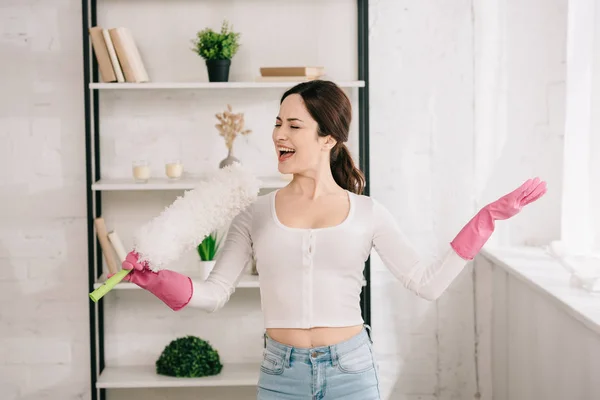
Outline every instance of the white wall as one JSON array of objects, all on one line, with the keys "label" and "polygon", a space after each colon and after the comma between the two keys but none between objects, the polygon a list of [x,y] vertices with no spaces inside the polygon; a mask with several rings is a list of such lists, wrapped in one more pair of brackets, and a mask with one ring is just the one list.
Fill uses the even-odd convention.
[{"label": "white wall", "polygon": [[[600,115],[596,112],[592,112],[592,138],[589,149],[590,159],[590,184],[591,194],[590,192],[591,217],[594,235],[592,245],[593,249],[597,251],[600,249],[600,185],[596,184],[600,181],[600,158],[596,156],[600,151]],[[595,14],[595,24],[593,25],[595,29],[593,41],[594,45],[593,76],[593,91],[594,95],[592,107],[593,111],[597,110],[600,103],[600,25],[596,21],[600,21],[600,8],[597,3],[594,3]]]},{"label": "white wall", "polygon": [[[371,193],[389,207],[420,250],[441,250],[480,205],[506,192],[534,173],[542,176],[557,190],[560,186],[560,148],[564,83],[564,0],[499,1],[495,6],[465,0],[451,3],[380,0],[370,2],[371,99]],[[89,394],[86,243],[80,2],[74,0],[14,1],[0,5],[0,51],[3,89],[0,98],[1,174],[0,283],[0,386],[6,399],[86,399]],[[438,303],[425,303],[406,291],[374,259],[372,312],[377,354],[382,366],[383,392],[388,399],[470,399],[477,393],[472,270],[469,266]],[[192,93],[158,94],[169,99],[171,107],[161,111],[156,97],[105,93],[102,101],[109,141],[103,142],[110,172],[116,177],[129,167],[113,156],[126,153],[133,142],[150,138],[157,140],[154,149],[169,150],[161,140],[172,125],[199,135],[182,148],[210,143],[193,167],[199,169],[219,161],[218,137],[211,138],[210,124],[190,104],[203,104],[203,100]],[[539,243],[558,236],[559,190],[547,194],[545,201],[513,221],[503,238],[513,243]],[[181,80],[203,78],[203,64],[190,53],[180,50],[174,52],[191,64],[174,65],[155,58],[156,75],[177,67]],[[237,103],[244,106],[255,135],[268,131],[271,117],[251,117],[254,106],[266,115],[271,99],[258,104],[241,92]],[[476,23],[490,12],[490,6],[504,10],[504,25],[492,31]],[[501,151],[485,140],[486,115],[496,115]],[[502,38],[505,52],[484,53],[495,37]],[[240,77],[257,66],[234,64],[232,78]],[[124,294],[112,300],[134,304],[145,298]],[[258,147],[240,146],[240,158],[261,152]],[[134,126],[126,122],[124,109],[141,117]],[[149,2],[148,15],[158,17],[161,3]],[[270,166],[267,158],[256,160],[261,172]],[[352,73],[354,66],[336,71],[344,79]],[[149,360],[152,355],[138,350],[135,360]],[[109,358],[118,353],[118,347],[107,348]],[[153,208],[166,199],[157,199],[148,206]],[[131,108],[141,100],[145,108]],[[115,7],[119,1],[100,2]],[[193,325],[191,319],[176,329]],[[148,327],[161,322],[148,319]],[[124,324],[122,318],[107,323]],[[327,51],[313,55],[326,58]],[[157,309],[156,318],[166,317]]]},{"label": "white wall", "polygon": [[480,1],[475,3],[477,35],[476,46],[476,77],[479,96],[475,101],[476,119],[479,123],[476,140],[482,151],[477,154],[476,169],[479,183],[476,194],[477,205],[482,206],[513,189],[530,177],[538,176],[548,181],[548,192],[544,199],[507,223],[499,223],[497,233],[492,239],[494,243],[540,245],[560,235],[560,209],[562,178],[562,147],[564,127],[565,88],[566,0],[551,0],[504,1],[498,0],[490,2]]},{"label": "white wall", "polygon": [[[371,6],[370,62],[371,86],[371,194],[379,199],[389,208],[418,248],[425,253],[442,250],[469,217],[473,209],[473,27],[470,1],[438,2],[380,1]],[[467,269],[438,303],[431,303],[418,299],[399,285],[392,275],[378,263],[374,263],[373,284],[373,325],[377,352],[381,363],[384,395],[394,399],[460,398],[474,394],[472,287],[470,273]]]},{"label": "white wall", "polygon": [[600,126],[600,118],[596,111],[600,97],[600,29],[597,22],[600,18],[600,8],[596,1],[577,0],[570,2],[568,39],[569,49],[567,60],[567,105],[564,160],[565,172],[563,179],[565,188],[570,188],[563,196],[563,207],[561,240],[570,248],[579,253],[600,251],[600,189],[597,183],[600,179],[600,169],[597,155],[600,150],[599,132]]},{"label": "white wall", "polygon": [[[509,222],[499,222],[492,243],[538,245],[559,237],[562,140],[564,125],[564,72],[566,13],[565,0],[485,1],[445,3],[431,2],[379,1],[372,6],[371,25],[371,114],[372,162],[372,195],[383,199],[421,250],[441,250],[478,208],[514,189],[527,178],[538,175],[548,181],[550,191],[543,199]],[[395,398],[472,399],[477,393],[485,395],[481,381],[488,378],[492,371],[475,362],[481,332],[474,333],[473,270],[471,264],[436,304],[429,304],[414,298],[399,286],[386,271],[377,271],[374,276],[373,321],[380,360],[391,371],[385,375],[385,392]],[[490,326],[477,327],[489,332]]]},{"label": "white wall", "polygon": [[0,162],[0,388],[4,399],[64,399],[87,398],[89,391],[87,302],[85,298],[87,288],[84,166],[81,50],[80,9],[77,1],[34,2],[3,1],[0,6]]}]

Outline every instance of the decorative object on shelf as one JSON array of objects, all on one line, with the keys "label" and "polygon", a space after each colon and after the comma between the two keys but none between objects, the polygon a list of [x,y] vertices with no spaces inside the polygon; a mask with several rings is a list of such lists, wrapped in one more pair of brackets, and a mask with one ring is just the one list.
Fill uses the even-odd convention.
[{"label": "decorative object on shelf", "polygon": [[223,367],[218,352],[206,341],[198,337],[189,335],[171,341],[165,348],[155,363],[157,374],[175,377],[188,378],[196,378],[200,377],[218,375],[221,371]]},{"label": "decorative object on shelf", "polygon": [[132,165],[132,170],[135,183],[146,183],[150,177],[150,167],[147,161],[143,160],[135,160]]},{"label": "decorative object on shelf", "polygon": [[179,160],[174,160],[166,163],[165,168],[165,173],[168,178],[172,180],[176,180],[181,178],[183,171],[183,166]]},{"label": "decorative object on shelf", "polygon": [[200,258],[201,272],[201,279],[205,281],[208,277],[214,266],[216,261],[215,258],[219,248],[220,242],[219,244],[217,233],[215,232],[207,236],[197,247],[197,251]]},{"label": "decorative object on shelf", "polygon": [[[207,236],[230,223],[238,213],[256,200],[260,189],[260,181],[238,163],[225,168],[220,169],[209,178],[199,184],[195,189],[187,191],[179,197],[159,215],[138,229],[134,237],[134,251],[139,254],[139,263],[146,263],[152,271],[157,272],[180,257],[182,253],[195,247]],[[109,278],[98,288],[89,294],[90,299],[96,303],[130,273],[131,269],[122,269]]]},{"label": "decorative object on shelf", "polygon": [[240,33],[233,32],[225,19],[222,24],[220,32],[215,32],[210,27],[196,33],[196,38],[191,41],[194,45],[193,51],[195,52],[205,60],[208,72],[209,82],[227,82],[229,78],[229,71],[232,59],[239,49],[239,43]]},{"label": "decorative object on shelf", "polygon": [[241,162],[233,156],[233,143],[238,135],[246,135],[252,132],[248,129],[244,129],[244,113],[238,113],[236,114],[232,112],[232,106],[228,103],[227,108],[223,113],[216,114],[216,118],[221,122],[215,125],[219,132],[225,139],[225,143],[228,150],[228,156],[220,162],[219,167],[222,168],[230,165],[236,162]]}]

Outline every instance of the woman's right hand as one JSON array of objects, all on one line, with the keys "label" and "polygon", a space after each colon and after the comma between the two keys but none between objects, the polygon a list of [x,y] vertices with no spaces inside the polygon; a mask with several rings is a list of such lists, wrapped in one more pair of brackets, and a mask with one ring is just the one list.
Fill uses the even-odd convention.
[{"label": "woman's right hand", "polygon": [[131,270],[123,279],[136,285],[152,293],[172,309],[176,311],[186,306],[191,298],[193,291],[192,284],[190,278],[174,271],[168,270],[161,270],[157,272],[150,270],[146,262],[139,262],[139,255],[133,251],[128,254],[122,264],[122,269]]},{"label": "woman's right hand", "polygon": [[136,272],[142,272],[150,269],[149,268],[147,262],[139,263],[139,255],[134,251],[130,251],[127,255],[125,259],[122,263],[122,268],[128,270],[133,270],[126,276],[125,280],[132,275],[133,277]]}]

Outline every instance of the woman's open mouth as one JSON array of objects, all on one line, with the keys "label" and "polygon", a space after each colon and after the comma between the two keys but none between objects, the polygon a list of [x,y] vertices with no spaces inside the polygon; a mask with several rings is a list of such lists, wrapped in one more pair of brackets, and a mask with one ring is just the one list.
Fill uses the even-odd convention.
[{"label": "woman's open mouth", "polygon": [[289,159],[295,154],[295,150],[291,148],[288,147],[278,146],[277,151],[278,149],[278,156],[279,162],[283,162],[288,160]]}]

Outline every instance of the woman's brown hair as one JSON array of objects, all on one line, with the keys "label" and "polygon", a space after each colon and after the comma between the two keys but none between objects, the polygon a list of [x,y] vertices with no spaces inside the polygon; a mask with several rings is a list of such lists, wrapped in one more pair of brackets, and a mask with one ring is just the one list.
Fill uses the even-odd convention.
[{"label": "woman's brown hair", "polygon": [[314,81],[303,82],[286,91],[281,98],[281,102],[291,94],[297,94],[301,96],[310,115],[318,124],[317,134],[322,137],[330,135],[336,140],[336,145],[331,149],[330,162],[332,174],[337,184],[343,188],[357,194],[362,194],[365,184],[364,174],[357,168],[345,143],[348,139],[352,112],[351,102],[342,89],[332,82],[323,80],[312,80]]}]

